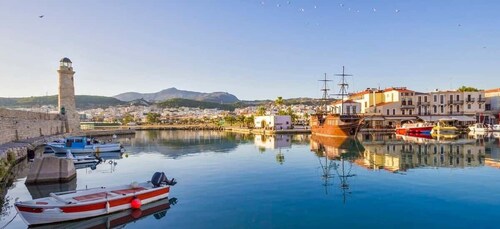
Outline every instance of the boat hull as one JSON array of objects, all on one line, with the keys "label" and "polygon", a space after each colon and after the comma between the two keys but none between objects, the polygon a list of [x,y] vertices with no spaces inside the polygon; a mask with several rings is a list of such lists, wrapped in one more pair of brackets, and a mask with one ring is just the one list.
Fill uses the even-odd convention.
[{"label": "boat hull", "polygon": [[119,152],[123,149],[122,148],[120,144],[105,144],[97,146],[92,146],[81,148],[66,147],[62,146],[54,145],[49,145],[55,153],[59,154],[62,153],[67,154],[65,153],[69,150],[74,154],[88,154],[97,153],[102,152],[100,153],[111,152]]},{"label": "boat hull", "polygon": [[358,120],[354,120],[352,119],[347,122],[342,121],[340,117],[332,115],[328,115],[322,122],[317,116],[312,116],[310,121],[311,131],[312,134],[315,135],[327,137],[347,137],[354,136],[356,131]]},{"label": "boat hull", "polygon": [[[134,198],[140,199],[142,204],[146,204],[169,197],[169,186],[164,186],[134,193],[125,194],[120,196],[96,201],[91,201],[87,204],[65,205],[56,206],[46,205],[32,205],[25,203],[16,203],[15,206],[23,220],[29,225],[38,225],[82,219],[104,215],[128,209],[132,209],[131,202]],[[35,203],[41,203],[35,200],[34,199]]]}]

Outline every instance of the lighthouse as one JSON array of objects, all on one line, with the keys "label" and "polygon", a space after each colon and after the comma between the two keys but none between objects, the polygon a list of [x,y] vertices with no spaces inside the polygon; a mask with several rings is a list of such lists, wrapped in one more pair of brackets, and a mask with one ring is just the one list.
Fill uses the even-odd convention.
[{"label": "lighthouse", "polygon": [[60,113],[66,120],[66,132],[71,133],[79,130],[80,124],[79,114],[76,109],[75,95],[74,84],[74,77],[75,71],[73,71],[72,63],[70,59],[64,56],[60,61],[58,72],[59,78],[59,85],[58,106]]}]

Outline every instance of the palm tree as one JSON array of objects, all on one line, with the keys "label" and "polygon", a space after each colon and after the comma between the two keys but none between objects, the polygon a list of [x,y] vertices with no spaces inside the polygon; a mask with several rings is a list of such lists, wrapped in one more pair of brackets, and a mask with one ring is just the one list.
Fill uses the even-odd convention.
[{"label": "palm tree", "polygon": [[257,111],[256,115],[258,116],[262,116],[266,114],[266,108],[263,106],[259,106],[257,110]]}]

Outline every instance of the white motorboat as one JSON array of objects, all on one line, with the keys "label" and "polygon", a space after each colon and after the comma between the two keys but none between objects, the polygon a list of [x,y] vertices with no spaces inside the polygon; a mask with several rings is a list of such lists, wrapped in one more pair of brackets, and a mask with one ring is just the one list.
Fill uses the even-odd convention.
[{"label": "white motorboat", "polygon": [[488,128],[485,124],[481,123],[476,123],[471,125],[467,128],[469,129],[471,133],[484,133],[488,132],[489,129]]},{"label": "white motorboat", "polygon": [[500,124],[495,124],[491,125],[491,130],[496,132],[500,131]]},{"label": "white motorboat", "polygon": [[72,150],[67,150],[66,157],[66,158],[71,160],[74,162],[75,166],[83,164],[96,164],[101,160],[95,156],[88,155],[84,156],[76,156],[70,151]]}]

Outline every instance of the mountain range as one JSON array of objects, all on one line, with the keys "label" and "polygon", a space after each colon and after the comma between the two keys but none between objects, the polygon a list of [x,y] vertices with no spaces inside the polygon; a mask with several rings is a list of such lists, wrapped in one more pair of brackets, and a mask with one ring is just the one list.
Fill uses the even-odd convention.
[{"label": "mountain range", "polygon": [[113,97],[122,101],[127,101],[125,102],[141,99],[151,102],[158,102],[176,98],[208,102],[217,103],[225,103],[223,104],[239,102],[239,99],[235,96],[229,93],[225,92],[218,92],[206,93],[190,91],[182,90],[173,87],[154,93],[148,93],[128,92],[117,95]]}]

